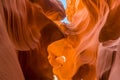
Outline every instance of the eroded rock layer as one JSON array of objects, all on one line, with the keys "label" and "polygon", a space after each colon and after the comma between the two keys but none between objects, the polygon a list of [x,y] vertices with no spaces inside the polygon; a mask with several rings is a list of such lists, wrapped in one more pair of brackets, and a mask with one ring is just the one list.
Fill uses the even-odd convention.
[{"label": "eroded rock layer", "polygon": [[[54,80],[54,75],[56,75],[59,80],[119,80],[120,68],[120,60],[119,56],[120,50],[120,21],[120,0],[66,0],[67,7],[65,11],[63,5],[60,0],[0,0],[0,80]],[[70,23],[65,23],[61,21],[65,18],[66,16]]]}]

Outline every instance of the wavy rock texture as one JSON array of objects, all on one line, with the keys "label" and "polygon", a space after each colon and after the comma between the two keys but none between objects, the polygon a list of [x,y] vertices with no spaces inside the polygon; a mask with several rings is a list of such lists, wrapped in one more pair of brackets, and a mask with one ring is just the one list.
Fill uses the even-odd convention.
[{"label": "wavy rock texture", "polygon": [[[119,66],[120,40],[120,23],[119,25],[120,19],[120,0],[66,0],[67,5],[67,9],[65,10],[60,0],[0,0],[0,80],[54,80],[53,75],[57,76],[59,80],[119,80],[119,73],[120,75]],[[61,22],[66,16],[70,23],[65,23]]]},{"label": "wavy rock texture", "polygon": [[[99,80],[119,80],[119,71],[118,71],[120,67],[119,64],[119,50],[120,38],[119,40],[120,34],[120,23],[119,25],[120,17],[120,13],[119,15],[120,9],[120,1],[118,0],[114,0],[116,1],[112,1],[109,3],[109,7],[110,7],[108,15],[105,23],[103,27],[100,32],[99,39],[100,43],[101,41],[100,47],[98,53],[97,68],[97,73],[98,73],[97,75]],[[102,57],[102,61],[101,59]]]},{"label": "wavy rock texture", "polygon": [[36,4],[41,6],[46,16],[54,21],[58,21],[63,19],[66,15],[65,14],[65,10],[62,4],[59,0],[29,0],[33,3],[37,3]]},{"label": "wavy rock texture", "polygon": [[8,79],[15,80],[24,80],[24,79],[21,68],[20,67],[17,57],[17,53],[15,52],[14,47],[10,39],[9,38],[6,28],[4,15],[3,8],[2,4],[1,4],[2,2],[0,1],[0,80],[10,80]]},{"label": "wavy rock texture", "polygon": [[[47,46],[54,41],[60,39],[64,37],[63,33],[61,31],[55,23],[48,18],[44,12],[42,7],[40,5],[36,4],[33,3],[27,0],[11,0],[13,1],[7,0],[2,0],[0,4],[1,8],[1,12],[0,14],[3,14],[1,19],[1,24],[4,24],[0,26],[1,27],[0,32],[2,32],[2,28],[5,28],[6,31],[5,34],[7,34],[7,38],[3,44],[2,43],[0,49],[1,57],[3,54],[3,58],[0,58],[0,59],[4,59],[5,57],[5,61],[0,60],[2,61],[0,63],[2,67],[0,69],[1,70],[0,77],[1,80],[9,80],[7,79],[16,80],[24,80],[25,77],[25,80],[53,80],[53,75],[52,68],[48,61],[47,56],[48,55],[47,50]],[[4,37],[6,36],[2,35],[3,33],[1,33],[1,43],[3,42],[2,37],[3,36]],[[14,45],[14,47],[8,44],[6,43],[10,43]],[[4,69],[8,67],[8,70],[4,70]],[[51,3],[47,3],[50,5],[51,5]],[[19,63],[18,61],[17,57],[18,59],[19,57]],[[7,59],[8,57],[8,62],[7,63]],[[64,16],[60,16],[61,18]],[[9,59],[10,57],[11,59],[10,61]],[[5,48],[1,48],[4,47],[5,45]],[[65,15],[64,12],[63,15]],[[20,61],[20,66],[19,64]],[[20,67],[21,64],[21,69]],[[24,78],[23,76],[24,73]],[[18,54],[18,58],[17,56]],[[22,67],[22,71],[21,70]]]},{"label": "wavy rock texture", "polygon": [[[60,80],[81,80],[79,79],[88,80],[96,80],[94,79],[103,80],[115,80],[112,78],[115,78],[117,80],[119,79],[117,75],[115,77],[114,71],[116,71],[116,69],[114,65],[115,52],[113,51],[111,47],[109,52],[109,48],[107,49],[108,46],[105,46],[103,45],[103,49],[102,47],[98,45],[104,44],[108,44],[114,43],[116,47],[119,43],[111,42],[108,41],[111,40],[115,40],[119,38],[119,31],[120,33],[119,27],[120,27],[118,22],[119,22],[119,5],[120,1],[118,0],[112,1],[114,0],[105,1],[107,0],[67,0],[67,7],[66,14],[70,22],[71,23],[66,26],[67,28],[67,30],[65,30],[65,33],[67,33],[67,37],[61,40],[54,42],[48,47],[49,57],[49,62],[52,64],[54,73],[58,76]],[[66,60],[65,62],[64,59],[64,58],[61,60],[56,59],[62,56],[64,56]],[[115,21],[116,18],[118,21]],[[118,47],[117,50],[119,52]],[[115,65],[117,66],[117,62]],[[120,71],[115,72],[117,73]],[[117,40],[118,42],[120,41],[118,40]],[[112,47],[112,45],[109,46]],[[108,61],[108,62],[106,61],[107,59]],[[67,56],[70,55],[72,56]]]}]

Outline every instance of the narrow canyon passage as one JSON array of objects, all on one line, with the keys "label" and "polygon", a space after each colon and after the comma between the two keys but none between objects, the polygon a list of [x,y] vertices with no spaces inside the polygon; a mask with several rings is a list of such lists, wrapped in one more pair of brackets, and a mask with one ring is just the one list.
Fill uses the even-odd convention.
[{"label": "narrow canyon passage", "polygon": [[120,59],[119,55],[120,51],[120,0],[0,0],[0,80],[119,80],[120,78],[119,73],[120,75]]}]

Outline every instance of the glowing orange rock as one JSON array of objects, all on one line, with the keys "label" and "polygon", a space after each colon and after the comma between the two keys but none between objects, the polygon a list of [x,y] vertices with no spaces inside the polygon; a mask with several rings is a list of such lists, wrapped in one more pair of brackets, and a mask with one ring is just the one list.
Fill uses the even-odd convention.
[{"label": "glowing orange rock", "polygon": [[[95,73],[96,66],[95,68],[97,55],[98,41],[98,35],[99,34],[95,33],[101,29],[96,27],[98,26],[95,26],[98,20],[98,7],[96,3],[92,1],[85,0],[79,1],[81,2],[75,4],[75,1],[71,0],[69,0],[68,7],[67,8],[70,9],[69,7],[73,7],[73,9],[76,9],[72,6],[74,6],[79,3],[83,5],[79,8],[78,7],[76,11],[72,13],[68,11],[68,18],[70,17],[71,20],[71,16],[72,14],[72,19],[70,24],[67,26],[66,27],[68,28],[67,32],[68,34],[66,38],[62,40],[57,42],[53,42],[48,48],[48,51],[50,55],[54,57],[54,56],[58,56],[57,53],[61,54],[61,56],[65,56],[63,55],[70,53],[69,56],[72,58],[68,59],[67,59],[68,54],[66,57],[66,62],[69,62],[65,64],[60,68],[55,69],[57,70],[53,70],[56,75],[61,79],[59,80],[75,80],[79,79],[88,80],[94,80],[96,71]],[[55,59],[53,59],[53,60],[49,58],[50,63],[52,61],[54,62],[50,64],[54,65],[56,64],[58,62],[54,63]],[[71,48],[67,50],[65,46],[69,46],[67,45],[71,46]],[[82,72],[82,70],[83,68],[85,71],[83,71],[84,72],[83,74],[85,75],[83,75],[78,72]],[[76,77],[74,76],[78,74],[80,74],[79,77]],[[91,8],[88,7],[91,6],[93,10],[91,12]],[[70,3],[74,5],[70,6],[69,2]],[[88,71],[88,73],[86,73],[86,71],[87,69]],[[84,68],[85,66],[87,68]],[[60,46],[61,48],[58,47]],[[63,48],[62,50],[60,49]],[[66,53],[64,52],[67,51]],[[58,64],[57,66],[59,67]],[[52,67],[55,68],[54,66]],[[83,65],[84,67],[82,67]],[[92,3],[94,4],[91,4]],[[92,74],[94,75],[91,75]]]},{"label": "glowing orange rock", "polygon": [[[119,17],[120,9],[120,0],[66,0],[67,4],[66,15],[64,10],[63,6],[59,0],[3,0],[0,3],[0,79],[11,80],[24,80],[24,78],[29,80],[52,80],[54,74],[61,80],[97,80],[95,79],[102,80],[119,80],[120,68],[119,62],[120,44],[120,15]],[[63,23],[60,21],[66,16],[70,22],[69,24]],[[20,67],[21,64],[21,69]],[[22,72],[21,70],[22,67]],[[24,77],[23,76],[24,73]]]},{"label": "glowing orange rock", "polygon": [[[98,42],[99,34],[99,33],[101,29],[104,30],[104,28],[105,25],[109,25],[108,24],[107,21],[110,22],[108,21],[114,20],[115,17],[113,16],[118,13],[119,13],[119,8],[115,11],[112,13],[109,12],[109,7],[111,8],[115,8],[110,5],[112,5],[112,1],[107,2],[104,0],[99,1],[89,0],[81,0],[78,4],[77,2],[79,1],[67,0],[68,4],[67,14],[68,18],[71,22],[67,27],[68,29],[67,34],[68,32],[68,36],[64,39],[68,42],[66,45],[71,45],[75,51],[74,52],[72,55],[74,55],[74,61],[72,61],[68,64],[73,64],[71,63],[74,62],[74,64],[72,65],[76,66],[72,68],[71,74],[69,74],[70,72],[67,74],[68,73],[64,71],[62,71],[66,73],[66,79],[68,79],[68,80],[73,78],[74,80],[78,79],[92,80],[96,79],[96,65],[97,56],[99,41]],[[51,49],[47,51],[50,53],[56,54],[56,52],[54,52],[54,48],[52,52],[52,50],[51,46],[49,46],[49,49]],[[83,72],[85,73],[85,75],[80,74],[82,71],[82,69],[86,70],[89,69],[88,73]],[[63,77],[61,78],[62,73],[56,73],[61,79],[61,80],[65,78]],[[100,36],[101,38],[106,36],[108,35],[104,35],[101,37],[101,34],[105,34],[105,32],[106,31],[101,32]],[[117,26],[117,28],[114,27],[113,29],[117,29],[119,26],[116,21],[116,23],[114,24],[112,24]],[[61,43],[62,44],[63,42],[58,41],[58,43],[54,43],[51,45],[56,45]],[[117,1],[113,3],[119,4],[119,0]],[[116,33],[118,34],[117,36],[118,38],[119,32],[119,31],[118,29]],[[59,48],[55,50],[61,51],[61,49]],[[79,74],[81,75],[76,77],[75,76]],[[67,65],[65,68],[69,69]],[[95,74],[94,75],[90,76],[91,74]],[[98,76],[100,74],[98,73],[97,73]],[[67,77],[67,76],[71,76],[72,77]],[[109,27],[107,26],[106,28],[108,27],[109,30]],[[86,68],[83,67],[87,66],[86,67]],[[82,6],[77,6],[80,5]],[[111,21],[110,24],[112,23]],[[106,32],[108,34],[110,33],[108,33]],[[112,37],[114,37],[113,35]],[[72,74],[73,72],[73,76]],[[119,19],[118,20],[119,22]]]},{"label": "glowing orange rock", "polygon": [[53,71],[55,75],[57,75],[60,80],[70,80],[72,75],[73,75],[75,70],[73,69],[75,69],[74,66],[75,68],[74,64],[75,58],[74,60],[74,55],[75,51],[73,47],[66,41],[68,40],[63,39],[55,42],[53,42],[50,46],[49,44],[48,50],[49,54],[48,58],[50,63],[53,67]]}]

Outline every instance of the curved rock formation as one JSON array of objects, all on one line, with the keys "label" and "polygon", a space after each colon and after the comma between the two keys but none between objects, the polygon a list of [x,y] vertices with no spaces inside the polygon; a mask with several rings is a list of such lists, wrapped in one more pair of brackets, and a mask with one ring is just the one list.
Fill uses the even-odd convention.
[{"label": "curved rock formation", "polygon": [[[88,80],[94,80],[95,78],[95,69],[97,54],[98,41],[97,36],[98,38],[98,33],[95,33],[99,31],[99,27],[98,30],[96,24],[98,20],[98,13],[99,7],[96,3],[96,2],[85,0],[83,0],[79,2],[79,3],[83,3],[83,6],[77,10],[73,15],[71,12],[72,18],[71,23],[67,26],[68,30],[67,31],[68,35],[65,39],[54,42],[48,47],[48,51],[51,57],[49,59],[50,62],[53,66],[54,72],[60,79],[61,80],[75,80],[79,79]],[[65,56],[67,61],[62,64],[57,65],[57,63],[51,63],[53,62],[51,61],[55,62],[56,59],[61,56]],[[73,4],[74,2],[75,1],[69,0],[71,4],[68,3],[68,7],[69,9],[69,5]],[[80,74],[82,71],[82,69],[84,73]],[[79,77],[77,76],[73,76],[75,75],[79,75]],[[76,1],[76,4],[74,4],[74,7],[77,3],[78,4]],[[52,60],[52,56],[54,57],[53,60]],[[54,67],[55,64],[57,67]],[[91,8],[89,7],[90,5],[91,7]],[[59,47],[60,45],[61,47],[61,48]],[[58,67],[59,65],[61,67]],[[92,3],[94,4],[91,4]],[[68,15],[69,17],[69,14]],[[57,51],[59,52],[56,52]],[[87,68],[84,68],[85,67]],[[94,75],[91,75],[92,74]]]},{"label": "curved rock formation", "polygon": [[[109,7],[109,11],[106,22],[105,23],[103,27],[100,32],[99,39],[100,43],[101,41],[100,47],[98,52],[97,67],[97,72],[98,80],[119,80],[119,67],[120,69],[119,62],[119,48],[120,38],[119,40],[120,34],[120,23],[119,25],[120,18],[120,14],[119,16],[120,10],[120,2],[119,0],[115,0],[115,1],[110,0],[109,5],[108,3]],[[102,57],[102,61],[101,59]]]},{"label": "curved rock formation", "polygon": [[[120,23],[119,25],[120,19],[120,0],[66,0],[67,5],[67,9],[65,10],[60,0],[0,0],[0,80],[53,80],[55,74],[59,80],[119,80],[120,69],[119,65],[120,41]],[[70,23],[60,22],[67,16]]]},{"label": "curved rock formation", "polygon": [[[3,65],[4,68],[7,67],[10,67],[10,70],[8,70],[9,74],[8,77],[6,74],[5,78],[6,77],[5,79],[20,80],[24,79],[19,64],[17,57],[17,55],[18,55],[21,66],[22,69],[24,74],[25,80],[35,80],[33,79],[40,80],[51,80],[53,79],[53,75],[52,68],[49,63],[47,57],[47,45],[56,40],[63,38],[64,36],[56,24],[47,17],[40,6],[36,4],[34,4],[27,0],[11,0],[13,1],[6,0],[2,0],[1,3],[1,15],[2,13],[4,17],[2,20],[4,21],[4,25],[6,26],[1,26],[5,28],[8,34],[8,40],[12,41],[8,43],[13,43],[14,47],[11,47],[10,50],[14,49],[12,50],[14,51],[9,52],[9,48],[8,50],[9,54],[7,53],[6,55],[14,54],[13,57],[11,56],[6,57],[9,61],[9,57],[11,57],[13,60],[10,62],[14,63],[15,67],[14,65],[12,69],[12,65],[9,65],[7,66],[8,62],[5,64],[6,66]],[[3,79],[2,77],[0,79],[4,80],[4,76],[3,74],[0,74],[1,76],[3,75]],[[1,53],[3,51],[5,50],[1,49]],[[10,72],[13,72],[12,76],[10,73]],[[11,46],[6,47],[7,48]],[[14,67],[15,69],[15,70],[13,69]],[[10,76],[10,74],[11,75],[11,79]],[[2,48],[2,43],[1,46]],[[16,51],[17,53],[14,52]],[[48,36],[49,34],[49,38]],[[1,69],[3,69],[2,67]],[[7,45],[7,42],[6,43]],[[13,61],[14,60],[16,61]],[[2,66],[2,63],[1,64]],[[16,72],[17,71],[19,72]]]},{"label": "curved rock formation", "polygon": [[17,57],[17,54],[14,49],[14,46],[11,41],[8,35],[6,28],[4,13],[2,4],[1,0],[0,1],[0,80],[10,80],[8,79],[15,80],[24,80],[24,79],[21,68],[20,67]]},{"label": "curved rock formation", "polygon": [[64,37],[64,36],[56,26],[56,25],[52,23],[53,24],[49,24],[44,27],[41,31],[41,37],[40,42],[36,48],[37,49],[35,49],[28,51],[19,51],[19,58],[21,66],[23,70],[23,72],[25,76],[26,80],[34,80],[32,79],[39,80],[53,80],[53,75],[52,68],[48,61],[47,56],[48,58],[47,46],[51,43]]},{"label": "curved rock formation", "polygon": [[66,15],[65,14],[65,10],[62,4],[59,0],[29,0],[33,3],[35,3],[41,6],[46,16],[54,21],[59,21],[63,19]]},{"label": "curved rock formation", "polygon": [[[114,19],[118,19],[119,22],[119,17],[117,17],[120,10],[119,9],[119,0],[114,0],[116,1],[110,0],[111,1],[101,0],[67,0],[67,15],[70,22],[71,23],[66,26],[67,28],[66,33],[68,34],[66,38],[52,43],[48,48],[49,56],[49,61],[53,67],[53,69],[54,73],[58,76],[60,80],[81,80],[79,79],[88,80],[95,80],[96,78],[96,74],[100,77],[105,76],[105,78],[98,78],[101,80],[108,80],[109,76],[107,79],[106,77],[108,76],[109,70],[104,75],[104,71],[106,72],[106,69],[110,69],[113,68],[109,66],[112,64],[112,60],[114,58],[114,54],[113,57],[113,58],[110,56],[107,57],[107,53],[109,54],[110,52],[106,52],[107,48],[102,50],[98,51],[99,44],[101,42],[108,41],[108,40],[117,39],[119,36],[119,23]],[[100,63],[103,62],[104,65],[106,65],[104,59],[108,59],[111,61],[109,61],[110,65],[102,68],[103,65]],[[64,58],[60,58],[63,60],[57,60],[57,59],[62,56],[65,56],[66,60],[64,63]],[[99,57],[103,58],[103,61],[102,61],[101,61]],[[105,53],[106,53],[106,54],[105,58],[101,56],[104,56]],[[70,58],[69,58],[67,54],[71,55]],[[97,53],[100,52],[98,55],[98,60],[97,57]],[[97,61],[97,65],[98,67],[96,67],[96,59]],[[96,73],[96,68],[97,68],[97,72]],[[109,44],[109,43],[110,42],[106,43]],[[117,43],[116,43],[117,45],[119,44]],[[67,49],[68,47],[68,51]]]}]

